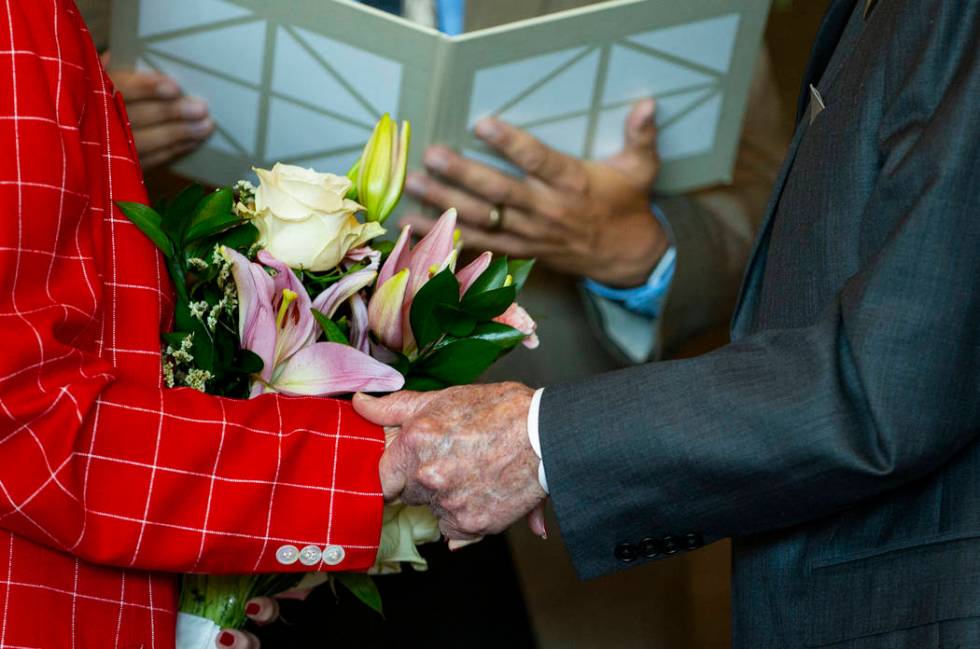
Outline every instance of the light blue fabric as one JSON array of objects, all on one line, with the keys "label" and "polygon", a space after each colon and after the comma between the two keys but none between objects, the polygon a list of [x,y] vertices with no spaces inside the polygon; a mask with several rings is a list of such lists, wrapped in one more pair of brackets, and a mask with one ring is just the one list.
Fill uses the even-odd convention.
[{"label": "light blue fabric", "polygon": [[439,30],[450,36],[458,35],[463,33],[465,29],[465,0],[436,0],[436,6]]},{"label": "light blue fabric", "polygon": [[[589,279],[585,279],[584,286],[593,294],[621,304],[628,310],[652,319],[659,317],[670,288],[676,267],[676,249],[672,246],[664,255],[648,279],[646,283],[638,287],[626,289],[617,289]],[[653,210],[658,219],[666,226],[666,220],[655,204]]]}]

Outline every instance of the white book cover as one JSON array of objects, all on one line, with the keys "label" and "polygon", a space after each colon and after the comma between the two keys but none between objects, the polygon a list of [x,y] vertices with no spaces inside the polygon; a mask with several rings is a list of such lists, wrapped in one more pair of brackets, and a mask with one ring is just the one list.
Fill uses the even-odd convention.
[{"label": "white book cover", "polygon": [[621,148],[624,120],[633,102],[650,96],[658,99],[659,148],[663,163],[657,189],[662,192],[680,192],[730,180],[749,89],[771,0],[617,0],[452,37],[348,0],[114,0],[112,43],[115,64],[157,70],[173,76],[188,93],[208,99],[218,128],[203,149],[179,163],[176,170],[207,183],[226,184],[251,176],[250,167],[282,162],[335,171],[345,170],[356,160],[377,119],[385,112],[413,122],[413,166],[417,166],[426,145],[438,142],[495,165],[502,165],[471,133],[480,117],[494,115],[526,130],[557,149],[580,158],[597,159],[611,155]]}]

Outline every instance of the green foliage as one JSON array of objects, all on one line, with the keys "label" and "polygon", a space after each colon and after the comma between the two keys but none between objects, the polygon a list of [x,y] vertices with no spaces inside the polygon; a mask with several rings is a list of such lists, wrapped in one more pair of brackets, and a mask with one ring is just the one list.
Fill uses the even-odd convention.
[{"label": "green foliage", "polygon": [[448,321],[435,316],[438,307],[440,314],[459,307],[459,285],[451,269],[446,269],[428,281],[415,296],[410,313],[410,323],[419,349],[424,349],[433,343],[442,335],[446,333]]},{"label": "green foliage", "polygon": [[229,264],[217,251],[224,246],[246,254],[259,236],[258,229],[234,212],[235,195],[231,189],[221,189],[208,194],[201,186],[193,185],[171,200],[162,202],[155,209],[136,203],[120,203],[119,207],[154,243],[164,254],[168,271],[176,290],[175,331],[163,336],[165,380],[170,387],[186,386],[222,396],[243,398],[248,396],[249,375],[261,372],[262,360],[253,353],[239,349],[237,330],[237,296]]},{"label": "green foliage", "polygon": [[172,257],[174,253],[174,245],[171,239],[162,229],[162,217],[153,209],[143,204],[127,202],[117,203],[122,212],[168,257]]},{"label": "green foliage", "polygon": [[460,299],[458,283],[451,271],[447,269],[431,279],[416,295],[411,308],[410,321],[418,348],[418,355],[403,372],[406,376],[406,389],[421,391],[437,390],[450,386],[472,383],[498,359],[525,340],[525,335],[511,327],[493,321],[515,301],[519,288],[525,283],[533,265],[533,261],[508,261],[502,258],[493,261]]},{"label": "green foliage", "polygon": [[311,311],[314,318],[321,328],[328,341],[345,345],[350,345],[349,337],[342,330],[339,325],[327,317],[325,314],[314,308]]},{"label": "green foliage", "polygon": [[337,581],[353,594],[356,598],[383,617],[384,617],[381,595],[373,578],[367,575],[358,573],[337,573],[335,577]]}]

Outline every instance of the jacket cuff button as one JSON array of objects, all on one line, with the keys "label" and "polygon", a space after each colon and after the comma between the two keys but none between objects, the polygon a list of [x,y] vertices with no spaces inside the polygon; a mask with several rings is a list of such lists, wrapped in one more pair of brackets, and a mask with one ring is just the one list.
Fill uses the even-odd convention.
[{"label": "jacket cuff button", "polygon": [[614,555],[617,560],[624,563],[630,563],[634,561],[638,558],[639,554],[637,547],[631,543],[619,543],[614,550]]},{"label": "jacket cuff button", "polygon": [[685,538],[686,550],[696,550],[704,546],[704,542],[703,535],[699,533],[690,533]]},{"label": "jacket cuff button", "polygon": [[305,566],[311,567],[320,563],[322,556],[320,549],[314,545],[310,545],[303,548],[300,554],[299,561]]},{"label": "jacket cuff button", "polygon": [[675,555],[680,552],[681,548],[680,544],[676,538],[672,536],[667,536],[663,538],[662,543],[663,553],[670,556]]},{"label": "jacket cuff button", "polygon": [[647,558],[654,558],[660,556],[663,550],[662,545],[659,539],[649,537],[643,539],[640,543],[639,549],[643,556]]},{"label": "jacket cuff button", "polygon": [[346,553],[343,547],[335,545],[330,545],[322,552],[322,560],[326,565],[333,566],[339,565],[346,558]]},{"label": "jacket cuff button", "polygon": [[300,557],[300,552],[294,545],[283,545],[276,551],[276,560],[282,565],[291,565],[296,563]]}]

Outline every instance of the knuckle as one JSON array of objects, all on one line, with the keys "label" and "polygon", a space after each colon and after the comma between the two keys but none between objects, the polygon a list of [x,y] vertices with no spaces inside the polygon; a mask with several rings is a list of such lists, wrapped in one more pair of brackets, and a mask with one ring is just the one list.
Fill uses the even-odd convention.
[{"label": "knuckle", "polygon": [[531,146],[522,151],[520,158],[520,162],[522,167],[527,171],[533,174],[540,172],[546,164],[548,159],[548,152],[542,146]]}]

